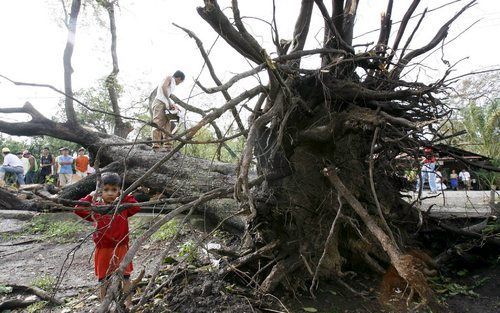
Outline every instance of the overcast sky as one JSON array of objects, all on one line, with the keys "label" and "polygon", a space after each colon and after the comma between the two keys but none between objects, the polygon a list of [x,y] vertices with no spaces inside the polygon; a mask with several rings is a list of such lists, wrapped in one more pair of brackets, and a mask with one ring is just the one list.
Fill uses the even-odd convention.
[{"label": "overcast sky", "polygon": [[[193,30],[203,41],[207,50],[217,36],[197,14],[196,7],[204,4],[202,0],[121,0],[117,12],[118,54],[120,66],[119,80],[125,87],[126,93],[120,105],[126,106],[148,94],[165,74],[181,69],[187,74],[186,83],[176,88],[176,94],[182,98],[187,97],[203,63],[195,43],[180,30],[172,26],[173,22]],[[0,0],[0,73],[15,80],[51,84],[63,90],[63,77],[62,56],[67,34],[61,21],[64,16],[60,0]],[[476,21],[482,19],[467,32],[444,47],[444,59],[453,63],[465,57],[470,57],[457,68],[457,74],[499,65],[500,2],[495,0],[479,0],[477,5],[468,11],[453,24],[447,41],[452,39]],[[84,7],[79,22],[73,59],[74,74],[73,81],[75,90],[95,86],[98,79],[106,76],[111,70],[109,50],[110,38],[106,28],[98,23],[91,9]],[[56,114],[60,96],[49,90],[26,87],[17,87],[0,78],[0,106],[20,106],[28,100],[45,115],[50,116]],[[222,40],[218,40],[211,54],[217,72],[223,81],[227,79],[234,73],[244,71],[255,65],[247,62],[235,52]],[[436,32],[441,24],[454,15],[467,1],[460,1],[443,9],[429,13],[412,44],[413,49],[426,43]],[[387,0],[361,0],[356,20],[355,36],[379,27],[380,13],[385,10]],[[301,0],[276,0],[277,10],[277,22],[281,38],[290,39]],[[269,20],[272,15],[272,0],[240,0],[240,9],[242,16],[253,16]],[[447,69],[441,60],[442,54],[440,48],[424,61],[427,66],[420,73],[420,78],[427,82],[435,80]],[[269,26],[254,19],[245,19],[249,30],[268,51],[273,51]],[[323,23],[319,12],[316,7],[306,49],[318,47]],[[191,103],[201,106],[221,106],[222,97],[210,98],[202,96],[192,99]],[[411,0],[394,1],[393,21],[400,20]],[[453,0],[422,0],[417,12],[438,7]],[[375,32],[355,39],[354,44],[368,43],[377,39],[379,33]],[[256,82],[256,78],[249,78],[232,93],[238,93],[243,88],[251,88]],[[310,68],[318,65],[318,58],[310,58],[303,63]],[[207,86],[214,85],[205,70],[201,81]],[[229,7],[230,0],[218,1],[223,9]],[[407,29],[412,30],[418,19],[413,19]],[[392,33],[396,32],[399,27],[393,26]],[[0,116],[5,121],[12,117]],[[417,75],[416,70],[408,77]]]}]

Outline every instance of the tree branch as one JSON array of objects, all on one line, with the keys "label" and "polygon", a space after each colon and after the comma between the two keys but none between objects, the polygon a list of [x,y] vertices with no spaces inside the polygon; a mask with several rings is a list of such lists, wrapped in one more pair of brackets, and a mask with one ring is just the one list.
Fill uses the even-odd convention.
[{"label": "tree branch", "polygon": [[[292,53],[303,50],[308,35],[311,19],[314,4],[314,0],[301,0],[301,8],[297,19],[295,25],[292,42],[290,53]],[[297,62],[293,62],[292,66],[300,67],[300,60],[297,60]]]},{"label": "tree branch", "polygon": [[352,45],[354,25],[359,0],[348,0],[346,3],[344,10],[345,17],[344,18],[343,33],[343,37],[346,42],[348,45]]},{"label": "tree branch", "polygon": [[74,142],[90,144],[95,141],[95,136],[88,131],[79,127],[77,132],[75,128],[68,126],[72,124],[63,123],[59,123],[46,118],[27,101],[22,108],[0,108],[0,113],[24,113],[28,114],[33,118],[28,122],[10,122],[0,121],[0,132],[18,136],[41,136],[46,135]]},{"label": "tree branch", "polygon": [[[216,85],[220,87],[222,83],[215,72],[215,70],[209,57],[207,53],[204,48],[202,41],[197,37],[195,33],[190,30],[173,23],[175,27],[179,28],[188,34],[192,38],[194,39],[203,58],[206,64],[210,74],[212,78]],[[247,132],[239,115],[235,107],[231,108],[231,112],[237,124],[240,131],[245,134]],[[221,91],[226,101],[230,101],[231,97],[226,89],[222,89]]]},{"label": "tree branch", "polygon": [[343,32],[344,20],[344,0],[332,0],[332,20],[334,25],[342,39],[344,39],[342,35],[343,35],[344,31]]},{"label": "tree branch", "polygon": [[314,0],[316,4],[320,10],[330,31],[333,33],[337,42],[337,47],[345,50],[350,53],[354,54],[354,50],[353,47],[346,43],[343,39],[339,31],[338,31],[329,15],[327,10],[322,0]]},{"label": "tree branch", "polygon": [[64,70],[65,100],[65,109],[67,120],[68,122],[76,125],[78,124],[75,110],[73,104],[72,76],[73,70],[71,63],[72,54],[74,49],[76,34],[77,21],[81,5],[81,0],[73,0],[72,2],[69,21],[68,24],[68,32],[66,45],[64,50],[63,61]]},{"label": "tree branch", "polygon": [[432,40],[426,45],[420,48],[414,50],[409,53],[400,60],[394,70],[392,71],[391,76],[394,79],[398,79],[401,73],[405,67],[412,59],[429,51],[438,45],[440,41],[447,37],[449,28],[452,23],[464,12],[471,7],[476,4],[476,0],[473,0],[466,5],[457,13],[440,28]]},{"label": "tree branch", "polygon": [[232,47],[243,56],[258,64],[264,63],[265,61],[260,51],[255,51],[254,47],[234,28],[229,20],[220,9],[220,8],[216,0],[205,0],[205,7],[198,7],[197,10],[199,15]]},{"label": "tree branch", "polygon": [[116,88],[117,84],[117,77],[119,70],[117,51],[117,36],[115,16],[114,5],[114,1],[103,0],[99,0],[98,3],[105,8],[108,14],[110,24],[111,44],[112,70],[105,82],[114,114],[114,134],[123,138],[126,138],[129,133],[133,129],[130,123],[124,123],[121,117],[120,109],[118,99],[118,93]]},{"label": "tree branch", "polygon": [[251,36],[244,26],[242,21],[241,18],[238,4],[238,0],[231,0],[233,15],[234,19],[234,23],[242,36],[250,45],[250,46],[254,51],[255,53],[260,55],[262,53],[263,49],[253,36]]},{"label": "tree branch", "polygon": [[380,55],[384,55],[387,48],[389,38],[391,29],[392,22],[391,17],[392,16],[393,0],[389,0],[388,3],[386,11],[381,17],[381,28],[377,45],[376,49],[379,54]]},{"label": "tree branch", "polygon": [[[186,110],[194,112],[199,114],[203,117],[204,117],[208,114],[206,112],[200,109],[190,105],[176,97],[175,95],[171,94],[170,97],[175,103],[182,107]],[[211,121],[210,124],[214,130],[218,139],[220,140],[224,138],[224,137],[221,130],[215,121]],[[228,144],[223,141],[224,142],[221,142],[222,145],[234,159],[238,157],[234,151],[230,148]]]},{"label": "tree branch", "polygon": [[415,10],[418,6],[420,2],[420,0],[413,0],[413,1],[410,6],[407,10],[401,22],[401,26],[400,26],[392,47],[392,51],[387,61],[388,66],[389,65],[395,54],[399,46],[399,44],[405,32],[407,25]]},{"label": "tree branch", "polygon": [[[93,108],[90,107],[78,99],[71,95],[66,94],[64,91],[60,90],[52,85],[48,84],[44,84],[25,82],[15,81],[1,74],[0,77],[1,77],[18,86],[25,86],[38,87],[47,88],[52,90],[66,97],[70,97],[74,101],[79,104],[87,110],[113,116],[116,115],[115,113]],[[137,121],[143,123],[147,125],[154,126],[151,122],[132,117],[123,116],[119,116],[124,119],[132,120]],[[81,128],[79,124],[73,124],[72,127],[76,127]]]},{"label": "tree branch", "polygon": [[218,87],[213,87],[209,88],[205,87],[198,81],[196,81],[196,84],[206,93],[211,94],[222,91],[227,90],[240,80],[253,75],[257,74],[266,68],[266,64],[262,64],[248,71],[244,72],[241,73],[234,76],[225,83],[217,86]]}]

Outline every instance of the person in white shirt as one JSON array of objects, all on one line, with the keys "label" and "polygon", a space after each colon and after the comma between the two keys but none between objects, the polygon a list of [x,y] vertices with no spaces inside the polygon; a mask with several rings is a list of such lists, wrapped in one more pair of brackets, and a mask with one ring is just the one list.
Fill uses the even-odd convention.
[{"label": "person in white shirt", "polygon": [[466,169],[462,169],[462,170],[459,174],[459,179],[463,182],[466,189],[466,190],[470,190],[471,186],[471,178],[470,174]]},{"label": "person in white shirt", "polygon": [[163,145],[167,151],[172,150],[172,141],[162,142],[158,142],[161,141],[168,140],[171,135],[171,126],[169,118],[165,111],[174,110],[180,110],[177,106],[170,101],[170,96],[174,90],[176,85],[178,85],[184,81],[185,77],[184,73],[180,71],[176,71],[171,77],[169,76],[161,81],[158,86],[156,96],[153,102],[152,108],[153,116],[153,121],[159,128],[153,128],[152,132],[153,148],[156,152]]},{"label": "person in white shirt", "polygon": [[5,147],[1,150],[4,158],[3,164],[0,168],[0,187],[5,185],[4,177],[5,179],[5,173],[12,173],[16,174],[17,178],[17,182],[19,186],[25,185],[24,178],[24,173],[23,162],[15,155],[11,153],[9,148]]},{"label": "person in white shirt", "polygon": [[436,177],[435,182],[437,189],[442,191],[447,189],[447,187],[442,181],[442,174],[439,170],[437,171],[436,172]]}]

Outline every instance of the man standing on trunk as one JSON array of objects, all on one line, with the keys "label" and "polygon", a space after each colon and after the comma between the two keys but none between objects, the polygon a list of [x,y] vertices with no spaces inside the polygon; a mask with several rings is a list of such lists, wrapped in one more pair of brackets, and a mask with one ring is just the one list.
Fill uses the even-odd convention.
[{"label": "man standing on trunk", "polygon": [[[170,96],[174,90],[176,85],[178,85],[184,81],[185,77],[184,73],[180,71],[176,71],[173,76],[169,76],[162,80],[158,86],[156,96],[153,102],[152,108],[153,116],[153,121],[159,128],[153,128],[152,135],[152,141],[157,141],[153,143],[153,148],[156,152],[163,145],[168,152],[172,149],[171,130],[170,120],[166,113],[170,110],[180,110],[177,106],[170,101]],[[169,140],[166,142],[158,142],[159,141],[164,141]]]}]

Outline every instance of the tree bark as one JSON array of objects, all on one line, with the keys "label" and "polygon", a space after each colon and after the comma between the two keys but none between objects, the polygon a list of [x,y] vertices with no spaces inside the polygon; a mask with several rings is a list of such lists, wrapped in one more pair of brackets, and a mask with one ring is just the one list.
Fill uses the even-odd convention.
[{"label": "tree bark", "polygon": [[133,128],[130,122],[123,122],[118,100],[117,81],[117,77],[119,70],[117,51],[117,35],[114,5],[114,2],[110,2],[105,0],[99,2],[107,11],[110,23],[111,45],[112,70],[106,79],[106,88],[107,88],[114,116],[114,134],[125,139],[133,129]]},{"label": "tree bark", "polygon": [[64,88],[66,96],[65,99],[65,111],[68,123],[78,125],[76,114],[73,103],[72,77],[73,69],[71,64],[71,60],[73,53],[75,43],[77,23],[79,13],[81,5],[81,0],[73,0],[72,3],[70,12],[69,21],[67,26],[68,30],[67,42],[64,51],[63,59],[64,73]]}]

